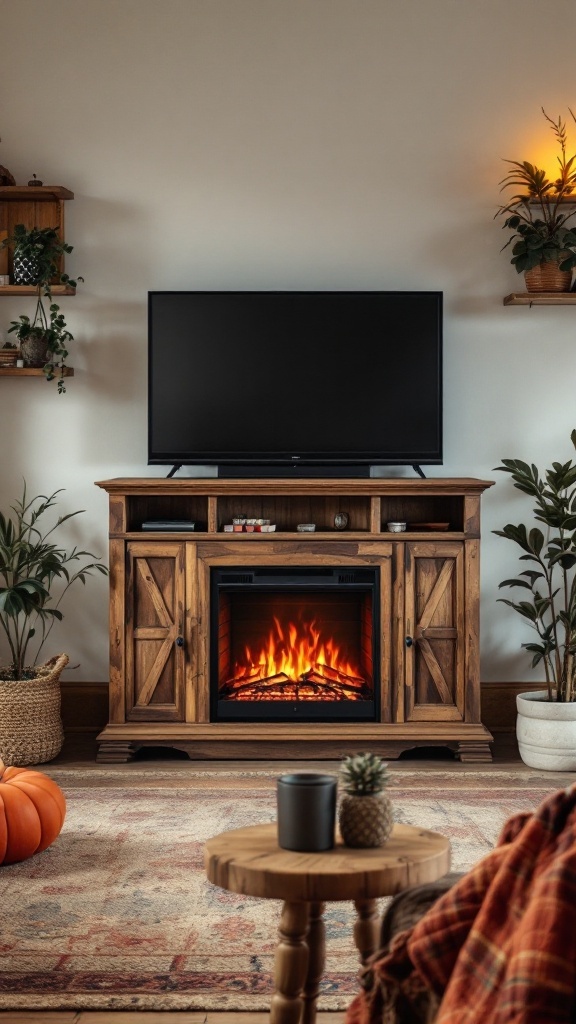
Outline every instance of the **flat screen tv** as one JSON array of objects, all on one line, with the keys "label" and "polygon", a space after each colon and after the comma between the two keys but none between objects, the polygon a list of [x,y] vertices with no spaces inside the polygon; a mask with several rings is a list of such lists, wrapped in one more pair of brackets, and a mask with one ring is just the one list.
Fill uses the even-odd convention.
[{"label": "flat screen tv", "polygon": [[369,475],[369,466],[427,465],[442,463],[442,292],[422,291],[156,291],[149,293],[148,463],[171,465],[217,465],[222,475]]}]

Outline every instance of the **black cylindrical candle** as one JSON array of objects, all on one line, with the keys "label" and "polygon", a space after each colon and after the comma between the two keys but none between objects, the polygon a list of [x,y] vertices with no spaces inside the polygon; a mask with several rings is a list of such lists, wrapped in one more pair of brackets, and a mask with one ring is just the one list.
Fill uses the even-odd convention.
[{"label": "black cylindrical candle", "polygon": [[278,843],[283,849],[314,852],[331,849],[334,845],[337,778],[333,776],[310,773],[297,773],[281,776],[277,782]]}]

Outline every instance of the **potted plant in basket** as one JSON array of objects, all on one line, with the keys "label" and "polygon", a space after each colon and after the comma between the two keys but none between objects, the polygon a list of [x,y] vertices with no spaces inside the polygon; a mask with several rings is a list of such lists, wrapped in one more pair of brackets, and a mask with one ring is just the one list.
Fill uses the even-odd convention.
[{"label": "potted plant in basket", "polygon": [[11,237],[5,240],[3,246],[12,245],[14,249],[13,263],[15,283],[35,285],[36,291],[36,306],[33,316],[22,315],[11,323],[7,333],[14,333],[18,339],[25,365],[42,367],[47,380],[53,380],[58,372],[58,393],[65,393],[64,374],[69,342],[74,339],[67,327],[64,316],[57,304],[52,302],[52,285],[55,280],[75,288],[82,277],[72,280],[68,274],[59,272],[60,259],[66,253],[73,252],[73,247],[62,240],[54,228],[38,228],[26,229],[23,224],[17,224]]},{"label": "potted plant in basket", "polygon": [[85,584],[86,578],[95,572],[107,574],[107,567],[98,561],[85,561],[96,557],[91,553],[74,547],[69,550],[54,543],[53,535],[63,523],[81,513],[74,512],[61,516],[50,526],[44,526],[46,514],[54,508],[59,491],[29,499],[24,485],[22,498],[11,506],[12,515],[0,513],[0,629],[10,653],[10,665],[0,669],[0,757],[8,764],[31,764],[49,760],[57,755],[62,745],[63,737],[60,710],[59,675],[69,660],[66,654],[51,657],[45,664],[39,664],[39,656],[55,621],[63,618],[60,605],[69,588],[78,581]]},{"label": "potted plant in basket", "polygon": [[[537,634],[533,642],[522,644],[532,655],[532,667],[543,665],[547,689],[517,695],[517,734],[521,757],[528,766],[553,770],[576,770],[576,562],[576,465],[573,461],[555,463],[541,475],[536,466],[516,459],[504,459],[496,469],[510,474],[515,487],[534,499],[534,520],[545,525],[545,532],[538,526],[508,525],[494,533],[516,543],[522,551],[519,559],[532,565],[515,578],[504,580],[499,587],[519,588],[524,592],[521,600],[498,599],[519,613]],[[576,429],[571,434],[572,445],[576,448]]]},{"label": "potted plant in basket", "polygon": [[[544,116],[550,125],[560,149],[558,157],[558,177],[552,181],[542,169],[527,161],[505,160],[512,167],[501,183],[501,191],[511,187],[520,187],[522,191],[513,195],[506,204],[499,207],[495,216],[505,216],[503,229],[512,229],[513,233],[503,249],[513,243],[511,262],[519,273],[524,273],[527,290],[531,292],[554,291],[570,291],[572,270],[576,263],[576,231],[567,224],[576,214],[576,204],[568,212],[560,207],[576,192],[576,154],[567,157],[568,136],[565,122],[559,116],[557,122],[551,119],[542,108]],[[570,111],[571,118],[576,121],[575,115]]]}]

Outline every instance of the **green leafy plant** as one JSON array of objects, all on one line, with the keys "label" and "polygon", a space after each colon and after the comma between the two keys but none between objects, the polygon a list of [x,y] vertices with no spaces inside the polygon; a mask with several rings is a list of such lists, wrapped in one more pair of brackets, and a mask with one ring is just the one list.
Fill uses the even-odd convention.
[{"label": "green leafy plant", "polygon": [[[11,245],[14,249],[14,255],[26,257],[32,261],[36,269],[36,306],[33,316],[22,315],[11,323],[7,333],[14,333],[20,342],[33,338],[47,340],[48,358],[43,370],[47,380],[52,381],[58,372],[58,393],[65,393],[64,372],[68,355],[68,345],[73,338],[58,304],[52,302],[52,285],[55,281],[76,288],[78,281],[83,281],[82,276],[73,281],[68,274],[59,272],[60,257],[73,251],[73,247],[61,239],[55,228],[36,228],[28,229],[22,224],[16,224],[11,237],[4,240],[3,246]],[[48,305],[48,312],[45,307],[44,299]]]},{"label": "green leafy plant", "polygon": [[340,774],[344,789],[348,794],[358,796],[373,795],[381,792],[390,781],[386,763],[376,754],[367,752],[345,757],[340,770]]},{"label": "green leafy plant", "polygon": [[56,302],[49,305],[49,319],[40,298],[33,319],[23,314],[16,320],[11,322],[8,333],[15,333],[20,342],[30,338],[46,339],[49,357],[43,368],[47,380],[52,381],[59,369],[60,373],[58,380],[58,393],[65,393],[64,372],[66,365],[65,361],[69,353],[67,346],[69,342],[73,340],[73,336],[68,329],[64,316]]},{"label": "green leafy plant", "polygon": [[[559,115],[557,122],[550,118],[542,107],[542,112],[555,136],[561,154],[557,155],[558,177],[552,181],[544,171],[528,161],[505,160],[512,167],[501,183],[501,191],[511,187],[520,187],[522,191],[513,195],[506,204],[499,207],[494,217],[505,216],[503,229],[510,229],[514,232],[502,249],[513,243],[511,262],[519,273],[529,270],[544,262],[557,261],[561,270],[570,271],[576,264],[576,231],[567,224],[576,214],[576,207],[568,212],[562,212],[560,204],[574,193],[576,185],[576,153],[567,157],[568,137],[566,123]],[[576,117],[569,107],[571,118],[576,122]]]},{"label": "green leafy plant", "polygon": [[95,572],[108,574],[107,566],[97,561],[85,561],[98,557],[91,553],[74,547],[68,550],[53,542],[52,535],[62,524],[81,513],[73,512],[60,516],[52,526],[45,528],[43,517],[56,505],[61,489],[48,496],[40,495],[28,500],[25,484],[22,497],[11,506],[12,515],[0,512],[0,627],[6,636],[12,660],[8,669],[0,671],[0,677],[4,679],[34,678],[34,668],[27,667],[29,644],[36,637],[39,642],[33,661],[34,666],[55,621],[63,618],[60,608],[61,601],[71,586],[78,581],[85,585],[86,578]]},{"label": "green leafy plant", "polygon": [[[532,567],[521,572],[516,578],[504,580],[499,587],[519,588],[527,592],[524,600],[499,599],[518,613],[538,633],[536,642],[522,644],[532,655],[532,667],[543,664],[549,699],[564,702],[576,701],[576,577],[574,570],[576,563],[576,465],[573,461],[555,463],[541,475],[537,467],[516,459],[504,459],[496,469],[510,474],[515,487],[534,499],[534,519],[546,527],[545,532],[537,526],[509,525],[493,532],[516,543],[522,551],[520,561],[532,563]],[[572,445],[576,448],[576,429],[571,434]]]}]

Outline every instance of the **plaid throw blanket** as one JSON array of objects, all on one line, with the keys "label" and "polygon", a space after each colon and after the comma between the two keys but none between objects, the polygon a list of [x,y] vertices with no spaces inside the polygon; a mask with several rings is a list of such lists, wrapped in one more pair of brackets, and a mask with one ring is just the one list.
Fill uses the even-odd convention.
[{"label": "plaid throw blanket", "polygon": [[361,977],[363,991],[355,998],[346,1016],[346,1024],[422,1024],[434,1019],[437,1024],[567,1024],[576,1020],[576,785],[549,796],[534,814],[515,815],[506,824],[495,848],[429,909],[414,928],[396,935],[388,952],[375,955]]}]

